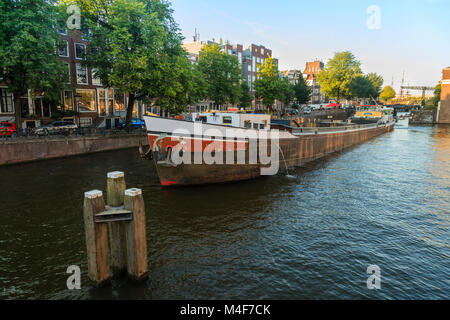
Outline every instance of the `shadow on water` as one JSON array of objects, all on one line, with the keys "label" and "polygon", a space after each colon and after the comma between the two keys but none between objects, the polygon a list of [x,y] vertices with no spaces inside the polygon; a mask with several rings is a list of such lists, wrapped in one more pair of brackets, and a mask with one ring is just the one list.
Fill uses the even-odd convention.
[{"label": "shadow on water", "polygon": [[[231,184],[169,189],[161,188],[151,162],[141,160],[137,151],[133,149],[0,168],[1,179],[8,182],[8,192],[0,194],[2,222],[0,237],[0,298],[47,299],[362,299],[447,298],[450,291],[446,280],[448,273],[448,219],[450,191],[447,174],[442,177],[442,172],[449,172],[450,131],[442,127],[416,127],[395,131],[372,140],[365,144],[330,155],[289,172],[290,176],[281,175]],[[94,189],[106,190],[106,174],[111,171],[125,171],[127,186],[143,189],[146,207],[150,275],[146,282],[137,284],[124,280],[114,280],[111,286],[99,289],[92,288],[88,282],[82,214],[83,192]],[[383,290],[376,292],[366,289],[366,269],[369,264],[378,264],[382,268]],[[82,289],[77,291],[66,290],[66,270],[69,265],[80,265],[82,272]]]}]

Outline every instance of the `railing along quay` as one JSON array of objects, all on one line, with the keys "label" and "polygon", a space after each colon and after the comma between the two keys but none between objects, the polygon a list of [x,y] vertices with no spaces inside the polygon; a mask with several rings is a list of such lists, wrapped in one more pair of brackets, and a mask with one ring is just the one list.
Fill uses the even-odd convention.
[{"label": "railing along quay", "polygon": [[67,138],[96,137],[126,136],[130,136],[140,134],[144,135],[147,131],[144,129],[134,129],[124,130],[110,129],[88,128],[80,128],[69,132],[65,132],[49,134],[43,134],[39,135],[33,132],[22,133],[14,137],[0,136],[0,142],[16,142],[34,140],[55,140]]}]

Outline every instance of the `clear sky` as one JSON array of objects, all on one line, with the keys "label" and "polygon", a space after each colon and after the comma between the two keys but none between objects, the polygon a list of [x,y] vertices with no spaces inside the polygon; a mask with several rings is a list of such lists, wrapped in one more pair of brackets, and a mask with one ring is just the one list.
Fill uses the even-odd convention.
[{"label": "clear sky", "polygon": [[[441,78],[443,68],[450,66],[450,0],[260,0],[171,0],[175,18],[187,41],[191,41],[196,27],[199,31],[201,40],[218,39],[228,40],[232,43],[241,43],[246,47],[252,43],[265,46],[273,50],[273,56],[280,60],[280,69],[304,69],[306,61],[319,59],[326,63],[337,51],[351,50],[360,61],[364,72],[377,72],[385,78],[385,85],[390,85],[394,76],[394,88],[398,90],[404,70],[407,85],[424,85],[435,86]],[[368,13],[368,8],[374,5],[379,8],[379,20],[374,12]]]}]

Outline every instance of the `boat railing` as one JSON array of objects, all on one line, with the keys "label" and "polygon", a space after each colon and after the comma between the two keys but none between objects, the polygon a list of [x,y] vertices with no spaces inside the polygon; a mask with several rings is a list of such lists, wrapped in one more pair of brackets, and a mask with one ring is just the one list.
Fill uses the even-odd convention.
[{"label": "boat railing", "polygon": [[366,129],[376,128],[385,125],[381,125],[376,123],[375,124],[355,125],[342,126],[332,127],[310,127],[292,128],[292,134],[297,135],[309,135],[318,134],[333,133],[349,131],[363,130]]}]

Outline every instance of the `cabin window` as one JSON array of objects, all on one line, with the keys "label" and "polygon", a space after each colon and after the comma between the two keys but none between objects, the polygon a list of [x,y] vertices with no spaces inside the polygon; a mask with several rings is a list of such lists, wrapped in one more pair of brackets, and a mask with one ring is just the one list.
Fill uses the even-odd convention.
[{"label": "cabin window", "polygon": [[223,118],[223,124],[227,125],[231,125],[232,123],[232,117],[226,116],[224,117]]},{"label": "cabin window", "polygon": [[260,126],[256,123],[254,123],[253,126],[254,129],[258,129],[258,126]]},{"label": "cabin window", "polygon": [[244,128],[251,128],[252,126],[252,125],[251,121],[247,120],[248,121],[244,121]]},{"label": "cabin window", "polygon": [[260,124],[260,129],[264,129],[265,127],[265,125],[264,124]]}]

